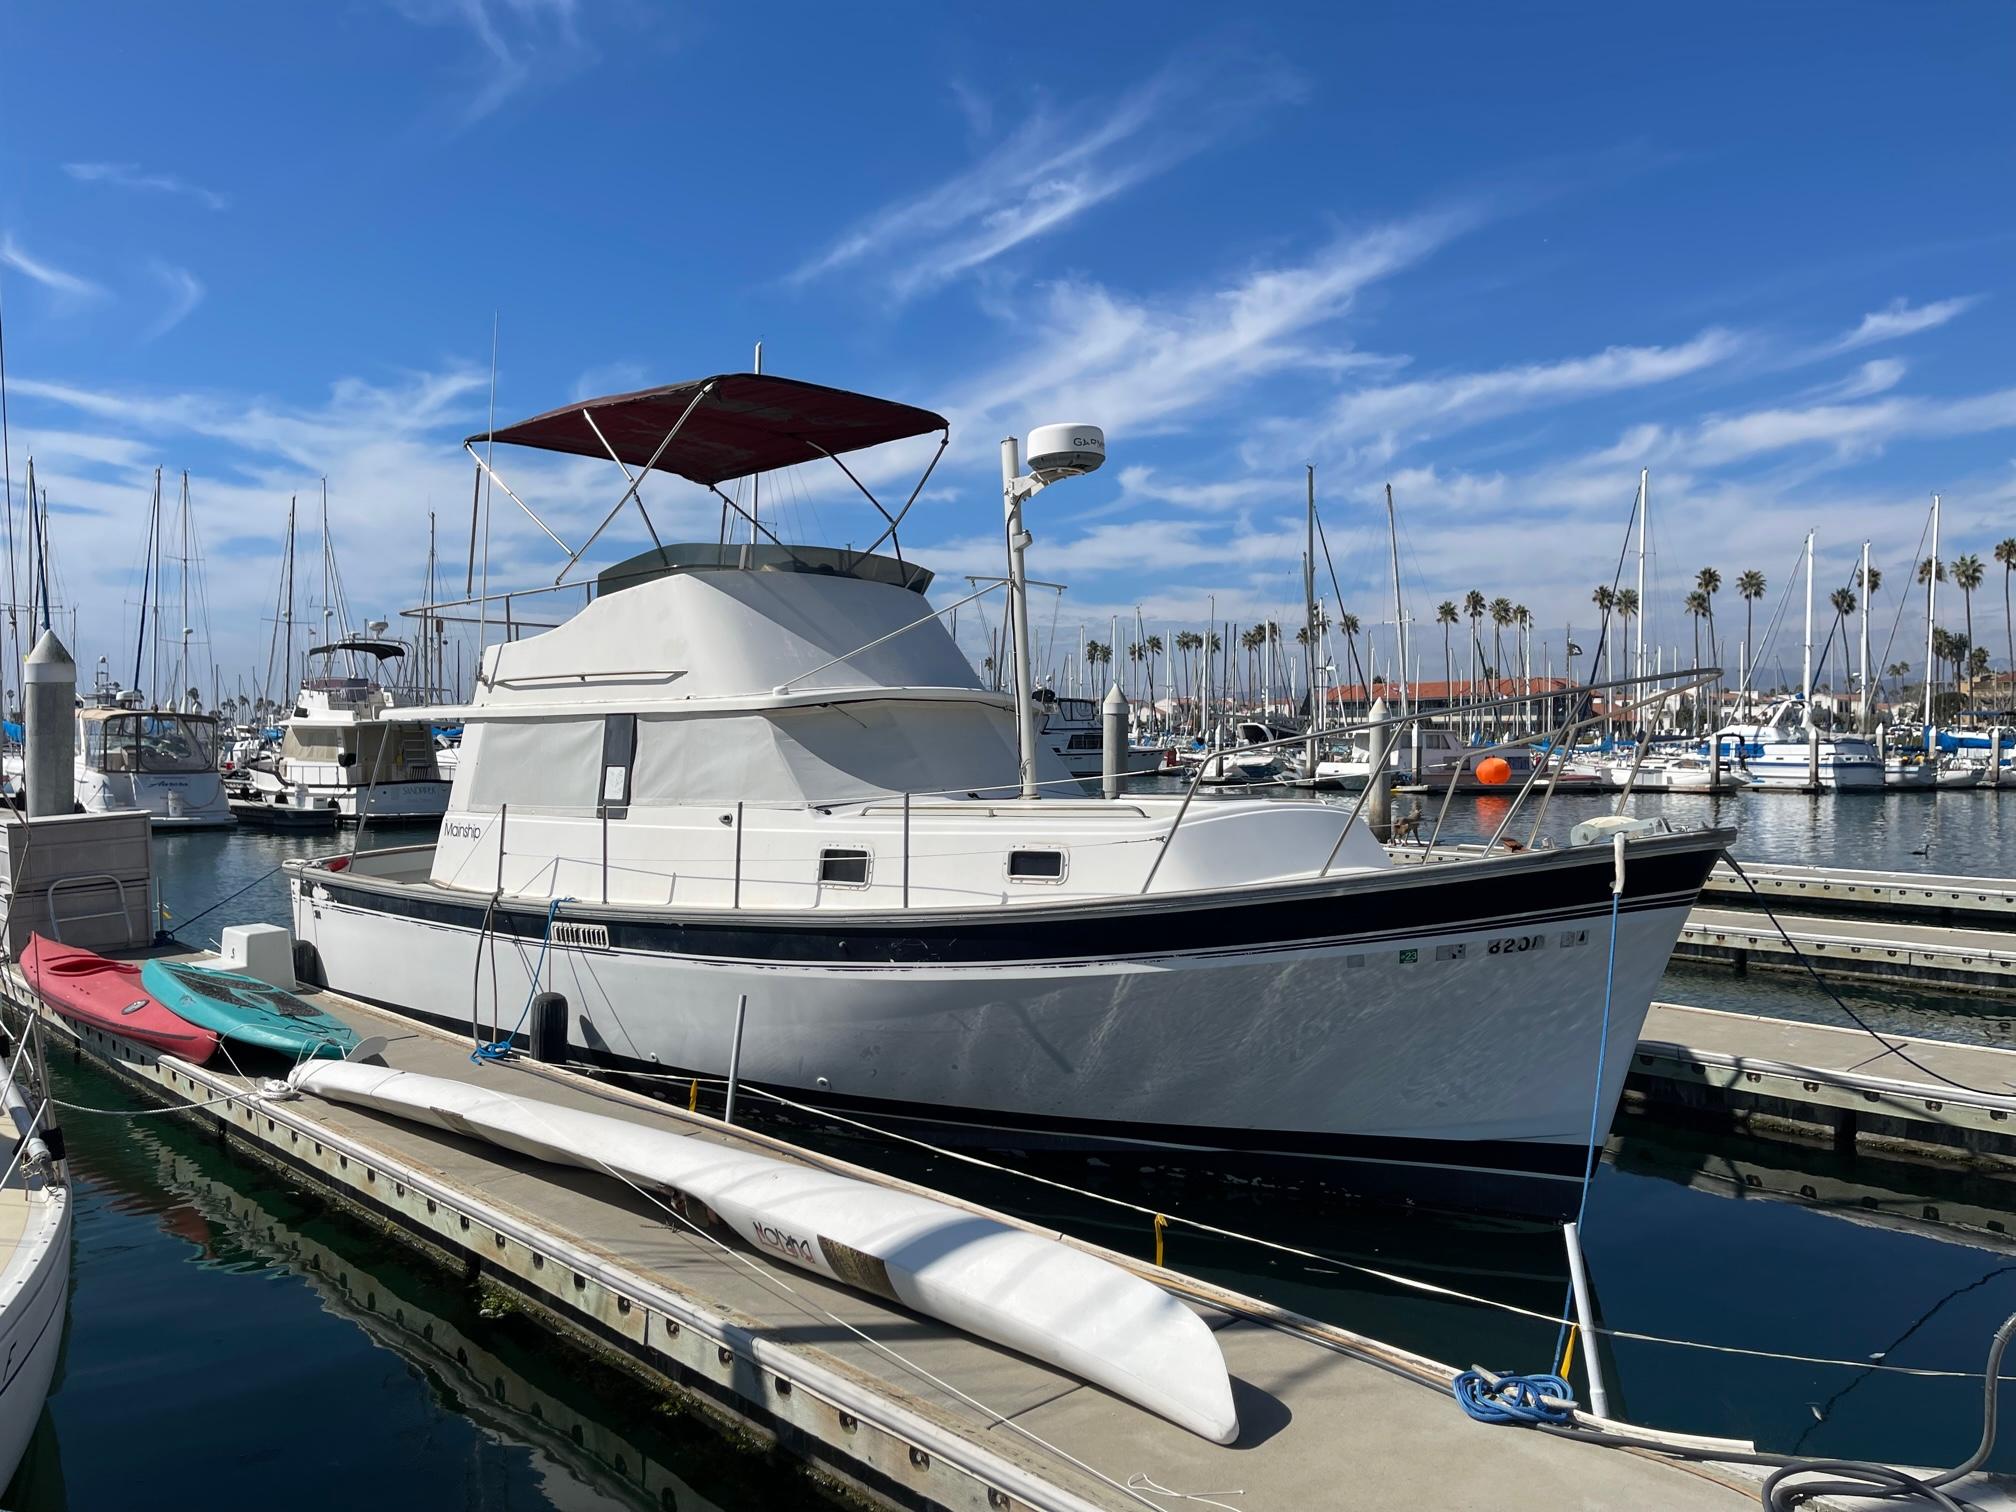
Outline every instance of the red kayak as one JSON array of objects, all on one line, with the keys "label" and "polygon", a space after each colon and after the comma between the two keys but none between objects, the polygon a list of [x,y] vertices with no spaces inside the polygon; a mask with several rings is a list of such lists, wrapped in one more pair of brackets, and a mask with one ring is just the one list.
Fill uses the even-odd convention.
[{"label": "red kayak", "polygon": [[216,1051],[220,1037],[210,1030],[187,1022],[142,989],[139,965],[109,960],[84,949],[66,946],[36,934],[17,960],[20,971],[32,989],[63,1016],[201,1065]]}]

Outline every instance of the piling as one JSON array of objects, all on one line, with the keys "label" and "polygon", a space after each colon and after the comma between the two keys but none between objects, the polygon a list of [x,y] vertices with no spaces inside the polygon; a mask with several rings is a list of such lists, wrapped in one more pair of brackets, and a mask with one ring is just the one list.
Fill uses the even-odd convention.
[{"label": "piling", "polygon": [[30,819],[67,815],[73,811],[75,775],[76,669],[74,659],[54,632],[46,629],[23,665],[25,703],[24,722],[26,813]]},{"label": "piling", "polygon": [[1368,733],[1368,762],[1366,816],[1374,837],[1383,842],[1391,835],[1392,782],[1388,759],[1393,733],[1383,722],[1389,718],[1388,706],[1383,696],[1374,701],[1368,717],[1373,727]]},{"label": "piling", "polygon": [[1127,744],[1127,701],[1116,680],[1109,689],[1102,703],[1102,796],[1110,800],[1119,797],[1124,754]]}]

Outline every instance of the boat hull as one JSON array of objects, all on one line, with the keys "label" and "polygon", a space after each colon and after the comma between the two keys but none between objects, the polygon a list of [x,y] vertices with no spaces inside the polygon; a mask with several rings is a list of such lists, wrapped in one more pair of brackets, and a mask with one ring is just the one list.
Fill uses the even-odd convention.
[{"label": "boat hull", "polygon": [[72,1233],[71,1193],[69,1187],[44,1184],[31,1193],[9,1192],[8,1200],[25,1200],[29,1208],[25,1228],[0,1276],[6,1299],[0,1310],[0,1358],[6,1361],[5,1375],[0,1375],[0,1486],[11,1480],[29,1445],[42,1414],[58,1362],[67,1313]]},{"label": "boat hull", "polygon": [[[1269,1174],[1307,1176],[1314,1167],[1339,1187],[1508,1211],[1556,1214],[1572,1209],[1585,1158],[1609,956],[1611,856],[1607,849],[1493,860],[1460,880],[1445,869],[1395,868],[1316,885],[972,914],[765,915],[568,907],[568,939],[549,948],[539,986],[565,995],[573,1054],[621,1070],[720,1077],[726,1069],[738,998],[748,996],[741,1076],[790,1098],[866,1117],[933,1125],[946,1137],[1003,1148],[1113,1149],[1238,1160]],[[545,904],[503,902],[484,931],[487,897],[304,868],[295,879],[295,926],[328,986],[440,1024],[498,1038],[519,1026],[546,920]],[[1648,1001],[1725,835],[1666,837],[1633,852],[1621,909],[1597,1122],[1608,1128]]]}]

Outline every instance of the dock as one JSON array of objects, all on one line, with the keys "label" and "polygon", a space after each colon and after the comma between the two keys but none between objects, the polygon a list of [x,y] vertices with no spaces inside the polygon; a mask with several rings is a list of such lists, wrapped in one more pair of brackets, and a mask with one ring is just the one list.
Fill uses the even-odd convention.
[{"label": "dock", "polygon": [[[2016,1183],[2016,1050],[1886,1034],[1879,1040],[1863,1031],[1662,1002],[1653,1005],[1637,1047],[1626,1094],[1650,1114],[1709,1115],[1738,1122],[1760,1133],[1824,1140],[1840,1151],[1878,1150],[1963,1163]],[[2003,1221],[1990,1219],[1981,1225],[2002,1233]]]},{"label": "dock", "polygon": [[1726,861],[1718,863],[1702,891],[1709,905],[1755,906],[1758,899],[1777,907],[1787,906],[1806,914],[1856,914],[1919,918],[1932,922],[2016,929],[2016,882],[1998,878],[1809,866],[1746,860],[1741,863],[1748,885]]},{"label": "dock", "polygon": [[1684,924],[1674,954],[1680,960],[1722,962],[1739,970],[1760,969],[1806,973],[1808,962],[1820,975],[1839,979],[1881,977],[1935,984],[1951,989],[1999,995],[2016,993],[2016,932],[1945,926],[1908,919],[1894,920],[1776,912],[1776,923],[1759,908],[1695,907]]},{"label": "dock", "polygon": [[[1682,1511],[1754,1507],[1755,1470],[1689,1463],[1469,1421],[1450,1397],[1451,1366],[995,1212],[987,1216],[1076,1245],[1162,1285],[1198,1309],[1215,1330],[1234,1381],[1243,1434],[1229,1449],[1203,1440],[1057,1370],[797,1270],[773,1273],[674,1224],[666,1211],[610,1178],[536,1163],[491,1146],[305,1095],[276,1094],[267,1079],[282,1067],[194,1067],[93,1028],[75,1029],[43,1012],[53,1040],[215,1132],[233,1150],[278,1166],[457,1272],[553,1324],[554,1333],[601,1363],[699,1409],[727,1431],[776,1446],[817,1480],[882,1507],[963,1509],[1056,1508],[1062,1512],[1184,1504],[1141,1483],[1191,1494],[1238,1487],[1241,1512],[1334,1505],[1345,1480],[1367,1504],[1417,1503],[1552,1511],[1562,1505],[1655,1506]],[[523,1059],[472,1064],[468,1043],[330,993],[304,994],[366,1036],[386,1036],[382,1059],[396,1068],[486,1084],[828,1169],[899,1190],[922,1189],[563,1069]],[[42,1011],[11,964],[0,978],[13,1011]]]}]

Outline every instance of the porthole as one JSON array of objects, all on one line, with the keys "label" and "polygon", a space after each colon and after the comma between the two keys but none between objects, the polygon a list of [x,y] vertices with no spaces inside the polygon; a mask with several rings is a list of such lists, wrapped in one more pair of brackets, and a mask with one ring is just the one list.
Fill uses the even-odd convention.
[{"label": "porthole", "polygon": [[871,853],[865,849],[843,848],[827,848],[820,852],[819,881],[825,885],[864,888],[870,883]]}]

